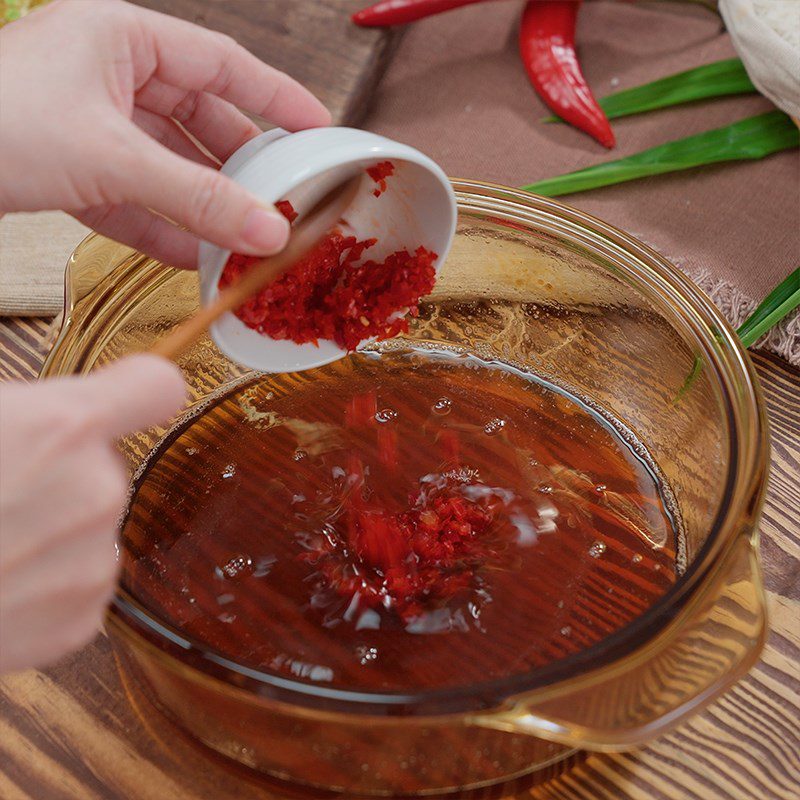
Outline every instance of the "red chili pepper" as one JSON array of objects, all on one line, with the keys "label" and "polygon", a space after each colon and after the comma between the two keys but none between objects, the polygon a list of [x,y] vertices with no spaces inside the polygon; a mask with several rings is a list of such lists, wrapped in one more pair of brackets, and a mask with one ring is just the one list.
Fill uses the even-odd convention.
[{"label": "red chili pepper", "polygon": [[607,117],[596,101],[581,71],[574,45],[576,22],[581,0],[528,0],[522,19],[520,33],[520,52],[530,80],[537,92],[552,110],[567,122],[589,134],[604,146],[610,148],[615,145],[615,138]]},{"label": "red chili pepper", "polygon": [[352,21],[359,25],[367,27],[379,27],[404,24],[453,9],[488,0],[383,0],[352,15]]}]

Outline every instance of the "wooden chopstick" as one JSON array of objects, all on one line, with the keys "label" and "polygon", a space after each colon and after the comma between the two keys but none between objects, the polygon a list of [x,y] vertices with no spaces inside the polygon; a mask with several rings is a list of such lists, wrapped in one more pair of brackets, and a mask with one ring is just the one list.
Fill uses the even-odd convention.
[{"label": "wooden chopstick", "polygon": [[211,305],[201,308],[198,312],[165,335],[150,348],[149,352],[173,360],[205,333],[214,321],[227,312],[234,310],[296,263],[320,242],[339,222],[357,193],[361,179],[359,175],[336,187],[328,193],[304,216],[293,230],[288,243],[284,250],[274,256],[265,258],[257,262],[233,285],[222,291]]}]

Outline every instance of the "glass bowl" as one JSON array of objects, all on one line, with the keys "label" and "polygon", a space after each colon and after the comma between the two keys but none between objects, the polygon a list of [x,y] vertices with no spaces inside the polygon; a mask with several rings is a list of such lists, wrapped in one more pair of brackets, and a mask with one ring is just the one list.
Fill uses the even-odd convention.
[{"label": "glass bowl", "polygon": [[[754,371],[727,322],[703,293],[655,252],[607,224],[561,204],[512,189],[470,181],[456,181],[460,226],[436,288],[408,336],[415,341],[456,345],[484,357],[505,360],[535,372],[600,405],[644,441],[673,491],[685,531],[680,576],[671,589],[641,616],[589,648],[524,675],[454,689],[384,694],[334,689],[251,669],[204,648],[161,620],[121,588],[107,615],[107,629],[127,685],[141,688],[170,719],[204,745],[259,772],[303,784],[368,795],[439,793],[481,787],[549,769],[579,749],[610,750],[633,747],[669,729],[723,692],[752,666],[762,647],[767,626],[756,533],[769,455],[764,407]],[[62,329],[42,371],[43,376],[84,373],[131,352],[143,350],[198,306],[196,275],[166,267],[102,237],[90,236],[74,253],[67,269],[67,305]],[[189,384],[192,407],[246,373],[205,339],[184,354],[180,363]],[[155,429],[124,439],[119,445],[132,471],[139,467],[165,430]]]}]

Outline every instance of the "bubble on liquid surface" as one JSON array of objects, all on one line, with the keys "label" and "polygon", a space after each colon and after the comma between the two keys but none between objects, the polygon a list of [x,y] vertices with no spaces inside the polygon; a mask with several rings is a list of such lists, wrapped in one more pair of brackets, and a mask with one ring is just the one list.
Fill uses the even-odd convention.
[{"label": "bubble on liquid surface", "polygon": [[296,449],[293,454],[292,457],[295,462],[301,461],[308,457],[308,452],[302,449]]},{"label": "bubble on liquid surface", "polygon": [[378,649],[375,647],[364,645],[359,645],[356,649],[356,654],[359,660],[359,663],[363,665],[373,662],[378,658]]},{"label": "bubble on liquid surface", "polygon": [[597,540],[591,546],[589,550],[589,555],[594,558],[598,558],[603,555],[606,550],[606,545],[604,542]]},{"label": "bubble on liquid surface", "polygon": [[387,407],[387,408],[382,409],[375,414],[375,420],[379,423],[384,424],[393,421],[397,416],[397,412],[393,409]]},{"label": "bubble on liquid surface", "polygon": [[434,413],[444,416],[450,412],[452,408],[452,400],[444,395],[438,399],[434,404],[432,408]]},{"label": "bubble on liquid surface", "polygon": [[215,567],[215,573],[218,577],[233,580],[249,575],[252,571],[253,563],[251,557],[244,555],[236,555],[230,559],[223,565]]},{"label": "bubble on liquid surface", "polygon": [[227,479],[233,477],[236,473],[236,466],[237,465],[233,464],[226,465],[222,474],[222,479]]},{"label": "bubble on liquid surface", "polygon": [[632,562],[636,564],[641,563],[643,559],[642,555],[638,553],[635,553],[632,558]]},{"label": "bubble on liquid surface", "polygon": [[567,637],[571,635],[572,630],[571,626],[567,625],[568,626],[563,626],[560,630],[561,635]]},{"label": "bubble on liquid surface", "polygon": [[499,418],[495,418],[487,422],[484,428],[484,432],[488,435],[495,435],[501,432],[504,428],[506,424],[506,420]]}]

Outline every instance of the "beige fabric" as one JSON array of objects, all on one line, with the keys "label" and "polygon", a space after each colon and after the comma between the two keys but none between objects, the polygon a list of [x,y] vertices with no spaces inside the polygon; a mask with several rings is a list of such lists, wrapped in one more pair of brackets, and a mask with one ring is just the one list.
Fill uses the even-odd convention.
[{"label": "beige fabric", "polygon": [[90,230],[62,212],[41,212],[34,214],[21,213],[7,215],[0,220],[0,315],[53,315],[62,310],[64,286],[64,269],[71,252]]}]

